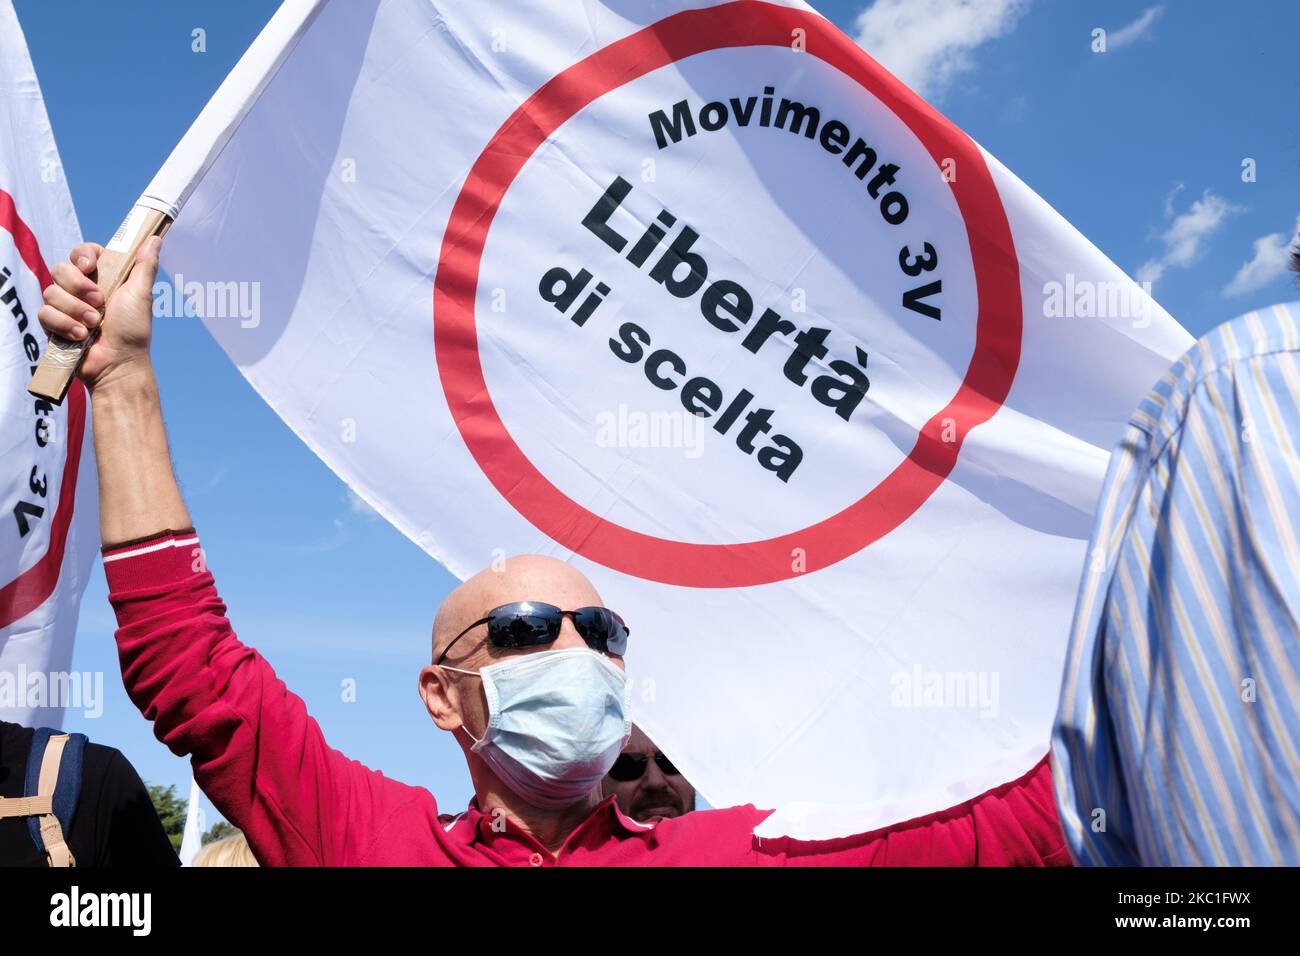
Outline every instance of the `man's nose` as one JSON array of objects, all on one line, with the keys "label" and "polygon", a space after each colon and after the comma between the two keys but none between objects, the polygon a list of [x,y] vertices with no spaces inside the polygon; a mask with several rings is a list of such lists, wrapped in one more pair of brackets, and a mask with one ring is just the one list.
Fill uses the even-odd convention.
[{"label": "man's nose", "polygon": [[643,779],[643,788],[648,790],[668,788],[668,782],[666,777],[662,772],[655,757],[651,756],[647,759],[647,764]]},{"label": "man's nose", "polygon": [[587,644],[575,628],[570,617],[566,616],[563,620],[559,634],[552,649],[560,650],[578,648],[586,648]]}]

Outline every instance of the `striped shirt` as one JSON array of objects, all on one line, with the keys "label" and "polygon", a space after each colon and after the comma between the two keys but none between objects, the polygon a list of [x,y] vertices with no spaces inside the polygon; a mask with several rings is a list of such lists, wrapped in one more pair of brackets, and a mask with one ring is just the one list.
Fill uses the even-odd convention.
[{"label": "striped shirt", "polygon": [[1208,334],[1171,368],[1136,410],[1108,466],[1075,612],[1052,748],[1055,786],[1062,825],[1075,860],[1092,865],[1300,865],[1300,356],[1300,301],[1246,314]]}]

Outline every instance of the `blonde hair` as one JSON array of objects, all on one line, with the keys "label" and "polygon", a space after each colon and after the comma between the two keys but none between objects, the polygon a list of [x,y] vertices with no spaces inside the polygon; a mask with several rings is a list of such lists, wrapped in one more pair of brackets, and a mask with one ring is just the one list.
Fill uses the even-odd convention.
[{"label": "blonde hair", "polygon": [[192,867],[255,867],[259,866],[242,832],[238,832],[233,835],[213,842],[202,847],[193,860]]}]

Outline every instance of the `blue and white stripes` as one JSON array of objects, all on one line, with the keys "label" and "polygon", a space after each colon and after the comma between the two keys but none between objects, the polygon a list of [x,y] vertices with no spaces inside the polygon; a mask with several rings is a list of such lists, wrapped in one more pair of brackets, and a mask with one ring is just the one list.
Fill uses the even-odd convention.
[{"label": "blue and white stripes", "polygon": [[1247,314],[1209,333],[1172,367],[1139,406],[1109,465],[1077,602],[1052,749],[1057,800],[1068,843],[1078,863],[1099,865],[1300,865],[1300,355],[1299,302]]}]

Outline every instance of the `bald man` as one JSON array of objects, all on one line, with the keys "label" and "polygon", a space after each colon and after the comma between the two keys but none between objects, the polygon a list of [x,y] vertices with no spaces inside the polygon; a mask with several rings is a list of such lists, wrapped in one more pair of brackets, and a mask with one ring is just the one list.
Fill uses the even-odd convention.
[{"label": "bald man", "polygon": [[[419,691],[435,725],[455,737],[463,750],[476,795],[464,812],[442,820],[433,794],[382,776],[328,747],[316,722],[258,654],[238,641],[229,623],[172,472],[158,391],[150,360],[151,300],[159,243],[153,239],[141,249],[130,278],[116,295],[78,373],[91,394],[106,578],[119,625],[116,636],[126,690],[173,753],[191,756],[196,780],[222,814],[243,832],[262,865],[664,865],[1067,864],[1046,762],[1020,779],[937,814],[857,837],[808,844],[753,837],[753,830],[769,813],[751,806],[696,812],[650,824],[629,818],[599,786],[631,733],[623,659],[630,630],[579,571],[553,559],[523,555],[475,576],[453,591],[436,614],[431,662],[419,671]],[[47,332],[79,341],[99,327],[103,297],[92,278],[102,247],[83,243],[55,268],[39,317]]]}]

